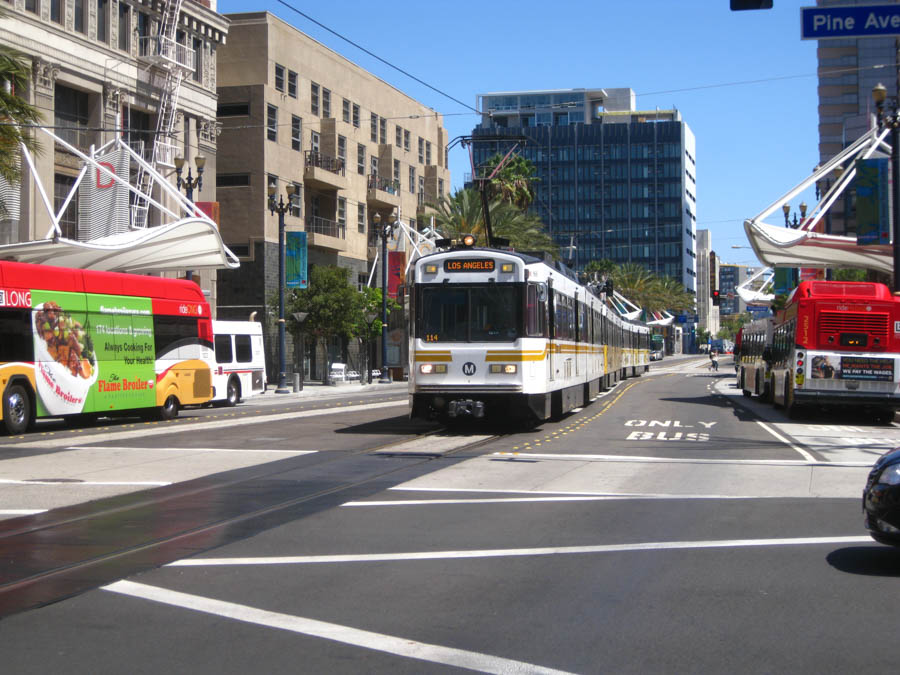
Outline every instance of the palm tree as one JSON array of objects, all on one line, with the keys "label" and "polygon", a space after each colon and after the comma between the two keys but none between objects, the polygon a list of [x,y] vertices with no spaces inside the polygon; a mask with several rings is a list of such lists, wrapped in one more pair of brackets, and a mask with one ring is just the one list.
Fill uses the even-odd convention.
[{"label": "palm tree", "polygon": [[435,224],[437,228],[445,237],[454,239],[466,234],[473,234],[484,239],[484,227],[481,197],[477,191],[468,189],[461,189],[448,196],[441,196],[440,201],[432,207],[438,210],[435,214]]},{"label": "palm tree", "polygon": [[[27,90],[30,74],[27,56],[7,46],[0,45],[0,178],[10,185],[17,185],[21,179],[20,153],[19,148],[22,143],[35,155],[39,150],[39,145],[27,127],[41,121],[40,111],[16,93]],[[7,210],[0,194],[0,218],[7,217]],[[8,13],[0,8],[0,16],[4,16]]]},{"label": "palm tree", "polygon": [[[509,203],[523,211],[527,210],[534,198],[532,184],[540,180],[535,176],[536,170],[531,161],[519,155],[514,155],[508,159],[502,167],[490,181],[488,188],[490,197]],[[498,153],[487,160],[481,169],[483,178],[490,176],[499,163],[503,161],[504,155]]]}]

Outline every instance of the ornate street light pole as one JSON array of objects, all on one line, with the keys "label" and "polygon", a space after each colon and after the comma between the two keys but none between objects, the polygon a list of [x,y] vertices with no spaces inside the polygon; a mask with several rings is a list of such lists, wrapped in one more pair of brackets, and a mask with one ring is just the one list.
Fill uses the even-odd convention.
[{"label": "ornate street light pole", "polygon": [[286,203],[280,195],[276,204],[275,197],[277,190],[277,185],[273,179],[267,189],[270,214],[278,213],[279,219],[279,267],[278,278],[279,300],[279,317],[278,321],[279,339],[279,374],[278,385],[274,393],[281,394],[289,393],[286,381],[286,348],[285,325],[285,302],[284,298],[285,284],[285,214],[291,209],[295,194],[295,185],[287,183],[285,190],[288,199]]},{"label": "ornate street light pole", "polygon": [[381,236],[382,244],[381,262],[382,268],[382,375],[379,383],[390,383],[390,379],[387,364],[387,337],[388,331],[387,324],[388,320],[387,303],[387,239],[391,237],[394,226],[394,222],[386,223],[381,227],[381,215],[376,212],[373,216],[373,220],[377,233]]},{"label": "ornate street light pole", "polygon": [[193,179],[190,166],[188,166],[188,170],[187,177],[183,179],[182,174],[185,161],[185,157],[176,156],[174,160],[176,175],[177,188],[180,189],[184,186],[185,194],[189,200],[193,201],[193,191],[196,187],[198,194],[202,189],[202,177],[204,170],[206,158],[198,155],[194,159],[197,171],[197,177]]},{"label": "ornate street light pole", "polygon": [[[898,115],[898,100],[896,96],[887,97],[887,88],[879,82],[872,90],[873,99],[877,108],[877,114],[879,129],[890,128],[890,139],[891,150],[890,161],[892,177],[891,182],[892,225],[893,271],[893,290],[895,294],[900,293],[900,146],[900,115]],[[886,100],[890,101],[890,113],[885,114],[884,105]]]}]

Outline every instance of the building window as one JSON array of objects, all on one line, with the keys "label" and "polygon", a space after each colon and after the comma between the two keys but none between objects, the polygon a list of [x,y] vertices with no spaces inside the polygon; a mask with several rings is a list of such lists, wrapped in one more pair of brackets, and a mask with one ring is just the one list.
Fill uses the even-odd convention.
[{"label": "building window", "polygon": [[311,131],[311,144],[310,148],[312,153],[319,153],[320,147],[320,132]]},{"label": "building window", "polygon": [[37,0],[25,0],[25,10],[32,13],[38,13],[38,9]]},{"label": "building window", "polygon": [[57,128],[57,133],[62,139],[81,150],[89,148],[91,141],[91,135],[88,130],[89,112],[89,95],[84,92],[56,84],[54,96],[55,100],[54,123]]},{"label": "building window", "polygon": [[107,44],[109,39],[109,0],[97,0],[97,40],[103,43]]},{"label": "building window", "polygon": [[347,141],[345,137],[339,135],[337,141],[337,154],[338,158],[341,162],[343,167],[346,163]]},{"label": "building window", "polygon": [[360,128],[360,107],[356,104],[352,104],[352,123],[355,128]]},{"label": "building window", "polygon": [[[69,203],[59,222],[63,238],[78,240],[78,199],[73,198]],[[60,174],[55,174],[54,179],[54,210],[58,213],[75,184],[76,178],[71,176]]]},{"label": "building window", "polygon": [[62,0],[50,0],[50,15],[51,21],[56,22],[54,23],[62,24]]},{"label": "building window", "polygon": [[202,61],[203,51],[203,41],[198,38],[193,38],[193,72],[192,77],[194,82],[202,83],[203,77]]},{"label": "building window", "polygon": [[[118,4],[118,48],[123,51],[130,52],[130,47],[131,22],[130,19],[130,6],[125,3],[120,1]],[[54,0],[58,4],[59,0]]]},{"label": "building window", "polygon": [[404,150],[409,151],[410,149],[410,133],[408,130],[404,130],[403,135],[403,146]]},{"label": "building window", "polygon": [[345,227],[346,225],[346,198],[339,197],[337,201],[337,221],[340,226]]},{"label": "building window", "polygon": [[318,116],[319,114],[319,85],[315,83],[311,83],[311,110],[312,114]]},{"label": "building window", "polygon": [[299,116],[292,115],[291,126],[291,140],[292,150],[297,151],[302,151],[302,120]]},{"label": "building window", "polygon": [[366,206],[363,202],[358,204],[357,214],[358,218],[357,217],[358,232],[365,234],[366,230]]},{"label": "building window", "polygon": [[370,171],[371,175],[376,176],[378,175],[378,157],[374,155],[370,157]]},{"label": "building window", "polygon": [[409,168],[409,192],[415,194],[416,178],[416,171],[415,167],[411,166]]},{"label": "building window", "polygon": [[425,146],[425,165],[431,165],[431,143],[428,141],[426,141]]},{"label": "building window", "polygon": [[138,12],[137,17],[138,51],[139,56],[149,56],[151,47],[150,28],[150,18],[148,14],[144,12]]},{"label": "building window", "polygon": [[386,119],[382,117],[379,121],[380,137],[380,144],[387,144],[387,132]]},{"label": "building window", "polygon": [[75,31],[84,34],[86,33],[86,27],[87,23],[85,14],[86,12],[86,5],[85,0],[74,0],[74,25]]},{"label": "building window", "polygon": [[371,141],[377,143],[378,139],[378,115],[372,112],[370,120],[370,137]]},{"label": "building window", "polygon": [[366,149],[363,144],[358,144],[357,157],[357,165],[358,174],[365,175]]},{"label": "building window", "polygon": [[418,181],[418,188],[419,194],[424,195],[425,189],[425,180],[423,176],[419,176]]},{"label": "building window", "polygon": [[351,116],[350,109],[351,105],[349,100],[343,98],[342,105],[342,120],[346,123],[350,123],[350,114]]},{"label": "building window", "polygon": [[278,110],[276,106],[269,104],[267,106],[267,136],[268,140],[277,142],[277,130],[278,126],[277,117]]},{"label": "building window", "polygon": [[217,111],[217,117],[249,116],[250,110],[250,104],[245,102],[241,103],[219,104]]},{"label": "building window", "polygon": [[285,67],[282,65],[276,63],[274,69],[274,85],[276,90],[281,92],[285,92]]},{"label": "building window", "polygon": [[294,195],[290,202],[290,214],[294,217],[301,217],[302,195],[302,184],[297,183],[293,183],[294,187]]},{"label": "building window", "polygon": [[296,99],[298,96],[298,75],[296,72],[289,70],[288,73],[288,95],[291,97]]},{"label": "building window", "polygon": [[331,94],[330,90],[323,88],[322,93],[322,105],[323,117],[327,118],[331,118],[331,109],[330,105],[331,101]]},{"label": "building window", "polygon": [[399,148],[402,147],[402,129],[400,126],[396,126],[395,141],[395,146]]},{"label": "building window", "polygon": [[400,183],[401,177],[400,179],[401,165],[400,160],[396,159],[393,162],[393,180],[398,184]]},{"label": "building window", "polygon": [[440,177],[437,182],[438,188],[438,197],[439,199],[443,196],[444,192],[444,180]]},{"label": "building window", "polygon": [[424,153],[424,139],[420,136],[418,139],[418,159],[419,163],[424,163],[425,156]]},{"label": "building window", "polygon": [[227,187],[243,187],[250,186],[250,173],[241,173],[239,174],[216,174],[216,188]]}]

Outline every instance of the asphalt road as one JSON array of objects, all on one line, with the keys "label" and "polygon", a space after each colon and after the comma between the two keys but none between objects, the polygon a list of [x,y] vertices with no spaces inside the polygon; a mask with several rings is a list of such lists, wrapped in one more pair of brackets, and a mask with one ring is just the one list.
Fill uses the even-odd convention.
[{"label": "asphalt road", "polygon": [[[0,559],[7,561],[0,596],[38,599],[43,588],[50,603],[35,609],[9,608],[0,621],[0,658],[7,673],[197,672],[578,672],[883,672],[895,665],[891,649],[871,649],[873,631],[896,623],[891,598],[900,552],[871,542],[863,531],[859,499],[868,465],[900,436],[900,429],[822,415],[795,422],[737,391],[727,366],[712,374],[701,360],[662,361],[649,376],[627,380],[583,410],[535,429],[493,435],[481,429],[446,436],[406,420],[403,392],[345,402],[292,402],[262,410],[240,406],[233,417],[191,421],[157,434],[139,428],[87,434],[77,450],[55,438],[0,443],[0,478],[25,482],[43,476],[84,482],[4,485],[2,507],[38,510],[69,488],[86,491],[49,511],[0,522]],[[160,486],[83,485],[99,475],[121,483],[157,482]]]}]

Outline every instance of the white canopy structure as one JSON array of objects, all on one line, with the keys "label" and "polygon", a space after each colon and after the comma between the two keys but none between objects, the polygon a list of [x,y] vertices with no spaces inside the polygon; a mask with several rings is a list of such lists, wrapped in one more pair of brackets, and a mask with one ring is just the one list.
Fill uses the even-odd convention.
[{"label": "white canopy structure", "polygon": [[[40,129],[55,143],[60,144],[83,161],[83,167],[68,196],[56,212],[35,168],[31,154],[23,146],[23,154],[38,196],[50,217],[51,226],[44,239],[0,245],[0,259],[76,268],[137,273],[195,270],[207,268],[230,269],[239,267],[239,260],[224,244],[215,222],[184,195],[141,156],[119,138],[87,155],[47,129]],[[60,222],[71,200],[79,198],[79,187],[90,191],[90,171],[96,183],[102,183],[103,187],[120,186],[125,202],[106,203],[96,208],[104,209],[108,217],[104,230],[91,229],[91,235],[81,240],[64,238]],[[136,163],[175,205],[174,209],[145,195],[128,181],[127,162]],[[148,227],[136,226],[137,219],[128,217],[128,193],[154,206],[163,222],[159,226]],[[112,163],[104,160],[102,153],[116,152],[126,153],[125,176],[120,177]],[[100,201],[87,203],[92,207]]]}]

